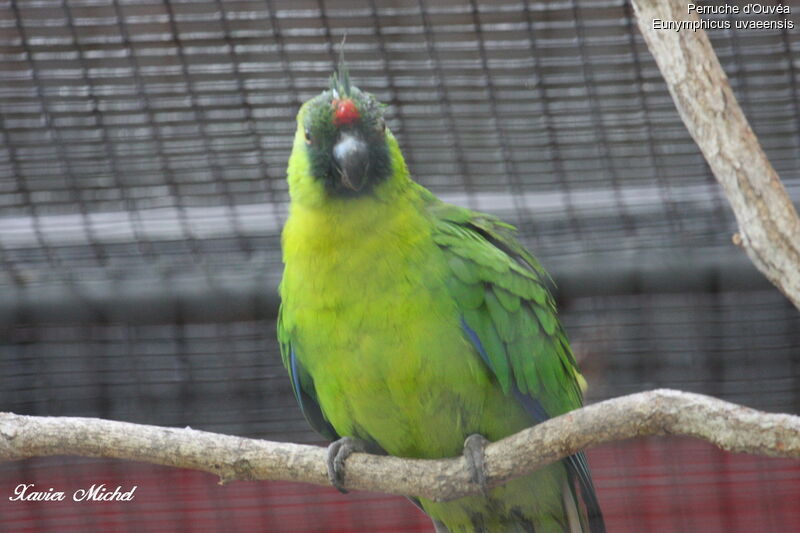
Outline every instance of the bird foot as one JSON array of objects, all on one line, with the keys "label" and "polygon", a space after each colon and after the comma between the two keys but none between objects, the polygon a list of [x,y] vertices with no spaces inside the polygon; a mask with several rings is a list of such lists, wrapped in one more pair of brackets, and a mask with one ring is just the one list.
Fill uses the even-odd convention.
[{"label": "bird foot", "polygon": [[344,494],[349,493],[344,487],[345,462],[352,453],[364,453],[368,451],[368,446],[366,442],[360,439],[349,437],[344,437],[335,441],[328,446],[327,453],[327,466],[329,482],[340,492]]},{"label": "bird foot", "polygon": [[485,463],[485,448],[490,442],[486,438],[479,434],[472,434],[465,439],[464,448],[464,456],[471,474],[472,481],[480,487],[482,494],[488,495],[488,478]]}]

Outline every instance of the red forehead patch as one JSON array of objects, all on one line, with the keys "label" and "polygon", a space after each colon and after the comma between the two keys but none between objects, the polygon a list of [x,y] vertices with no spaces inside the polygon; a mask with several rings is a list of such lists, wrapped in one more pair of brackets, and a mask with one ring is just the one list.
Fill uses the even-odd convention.
[{"label": "red forehead patch", "polygon": [[340,126],[349,124],[357,120],[360,116],[355,104],[351,99],[347,98],[348,99],[335,99],[331,102],[334,109],[334,126]]}]

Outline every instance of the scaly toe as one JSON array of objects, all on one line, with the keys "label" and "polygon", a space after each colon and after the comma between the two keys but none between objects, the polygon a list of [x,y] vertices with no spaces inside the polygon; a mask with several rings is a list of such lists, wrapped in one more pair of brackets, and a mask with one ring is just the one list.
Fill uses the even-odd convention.
[{"label": "scaly toe", "polygon": [[327,463],[328,477],[332,485],[340,492],[344,494],[349,493],[344,487],[345,467],[345,463],[348,457],[353,453],[367,452],[367,446],[365,442],[359,439],[351,437],[343,437],[329,445],[327,452]]},{"label": "scaly toe", "polygon": [[464,448],[464,456],[471,473],[472,479],[480,488],[485,496],[488,492],[488,486],[487,473],[485,463],[485,448],[490,442],[486,438],[479,434],[472,434],[465,439]]}]

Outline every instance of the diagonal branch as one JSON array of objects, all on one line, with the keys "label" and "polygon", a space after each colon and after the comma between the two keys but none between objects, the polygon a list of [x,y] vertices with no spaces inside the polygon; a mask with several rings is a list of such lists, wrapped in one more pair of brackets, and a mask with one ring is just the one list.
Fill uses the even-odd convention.
[{"label": "diagonal branch", "polygon": [[[769,414],[698,394],[662,389],[607,400],[544,422],[488,446],[485,461],[490,487],[518,477],[588,447],[630,438],[652,435],[684,435],[708,441],[726,450],[764,455],[800,458],[800,417],[786,414]],[[314,446],[256,440],[187,429],[167,428],[89,418],[39,417],[0,413],[0,461],[55,455],[72,455],[126,459],[204,471],[218,475],[222,482],[237,480],[287,480],[326,485],[326,449]],[[463,459],[421,460],[361,454],[354,454],[347,460],[346,488],[418,496],[438,500],[447,500],[479,491]]]},{"label": "diagonal branch", "polygon": [[683,0],[632,0],[639,27],[659,67],[684,123],[701,150],[716,178],[722,186],[735,214],[740,232],[734,236],[734,242],[743,247],[756,267],[800,309],[800,219],[776,172],[768,160],[735,97],[704,30],[693,31],[691,27],[680,31],[657,29],[654,20],[684,22],[697,26],[700,22],[696,12],[688,13],[691,2]]}]

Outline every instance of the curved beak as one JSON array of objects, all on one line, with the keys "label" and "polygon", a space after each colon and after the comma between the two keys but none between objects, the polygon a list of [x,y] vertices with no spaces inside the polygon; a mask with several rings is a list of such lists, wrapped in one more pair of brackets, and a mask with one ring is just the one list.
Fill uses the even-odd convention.
[{"label": "curved beak", "polygon": [[367,144],[357,136],[348,132],[342,132],[337,143],[333,147],[332,153],[335,166],[340,176],[340,182],[341,186],[356,192],[360,191],[366,183],[368,178],[369,156],[369,152]]}]

